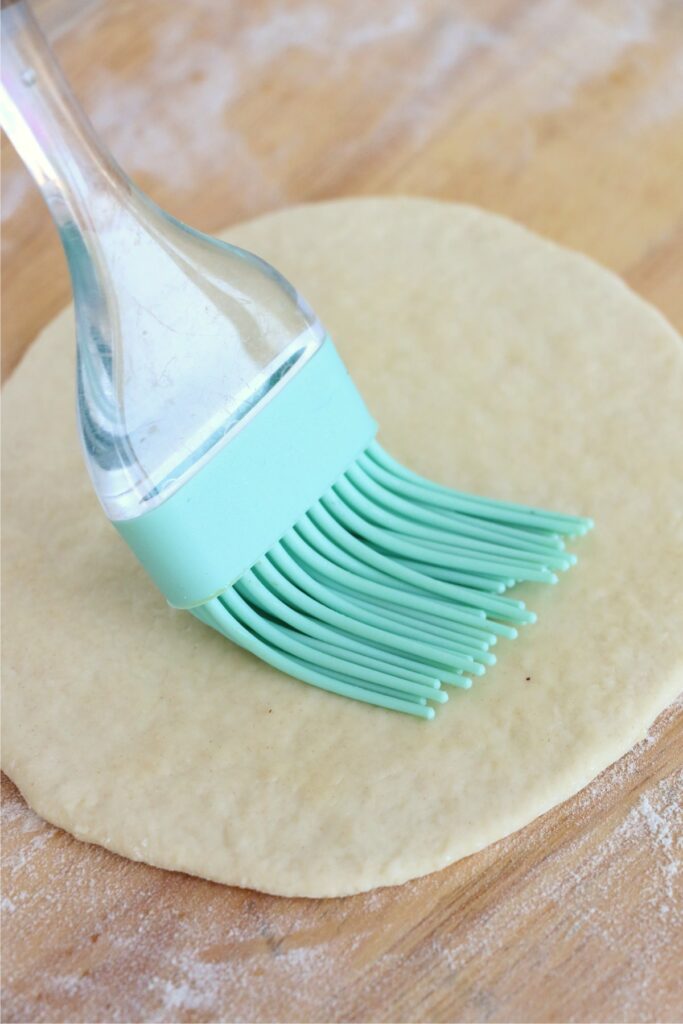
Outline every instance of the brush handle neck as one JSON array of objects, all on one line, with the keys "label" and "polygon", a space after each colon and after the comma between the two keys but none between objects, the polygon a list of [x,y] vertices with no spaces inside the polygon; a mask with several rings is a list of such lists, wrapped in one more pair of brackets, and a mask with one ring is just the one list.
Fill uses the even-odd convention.
[{"label": "brush handle neck", "polygon": [[97,218],[111,213],[112,206],[119,206],[130,193],[132,185],[102,144],[69,87],[51,49],[25,0],[3,1],[1,14],[2,44],[2,83],[0,91],[0,123],[40,189],[65,243],[75,229],[82,236],[91,227],[97,228]]},{"label": "brush handle neck", "polygon": [[314,313],[276,270],[255,256],[197,232],[162,211],[129,181],[100,143],[69,88],[46,41],[23,0],[2,5],[2,89],[0,93],[0,120],[41,190],[59,230],[69,266],[75,299],[78,419],[86,460],[95,489],[108,516],[114,520],[133,519],[166,501],[264,405],[288,375],[298,371],[321,346],[326,333]]}]

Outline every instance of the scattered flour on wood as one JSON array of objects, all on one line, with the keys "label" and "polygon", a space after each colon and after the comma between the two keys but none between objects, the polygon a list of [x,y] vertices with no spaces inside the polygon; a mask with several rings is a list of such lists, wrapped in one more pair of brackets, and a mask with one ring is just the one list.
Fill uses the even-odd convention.
[{"label": "scattered flour on wood", "polygon": [[[326,149],[326,162],[335,166],[361,157],[397,139],[408,151],[424,144],[437,126],[432,117],[436,99],[465,114],[487,97],[471,96],[459,72],[465,60],[485,52],[492,56],[490,78],[518,95],[521,113],[528,110],[530,126],[536,113],[567,109],[584,86],[607,77],[620,61],[645,51],[656,37],[655,25],[663,10],[658,0],[623,3],[616,18],[570,0],[554,0],[526,7],[508,31],[478,16],[476,3],[455,5],[445,0],[386,0],[374,7],[363,0],[332,4],[303,0],[290,9],[275,0],[240,10],[220,0],[174,6],[170,17],[156,0],[153,32],[148,18],[132,23],[131,32],[140,37],[126,76],[112,69],[110,59],[96,60],[89,69],[82,101],[97,128],[123,166],[134,176],[150,176],[181,194],[212,178],[221,166],[238,185],[243,216],[307,197],[299,191],[290,196],[287,183],[292,151],[307,144],[308,119],[292,117],[287,137],[265,151],[258,141],[258,121],[245,131],[238,107],[267,75],[304,96],[330,82],[362,81],[370,110],[376,104],[380,117],[369,121],[362,138],[345,137],[342,117],[333,150]],[[90,0],[76,18],[51,18],[49,6],[44,12],[46,32],[68,59],[76,47],[105,46],[114,22],[119,32],[122,16],[114,5]],[[673,57],[664,67],[671,81],[662,84],[625,119],[625,130],[635,131],[675,114],[681,103],[680,70]],[[26,173],[12,164],[3,178],[2,222],[19,210],[32,190]],[[489,153],[491,159],[510,160],[494,138]],[[526,128],[525,155],[533,149],[533,127]],[[495,89],[490,102],[500,103]],[[133,8],[124,17],[136,19]]]},{"label": "scattered flour on wood", "polygon": [[[599,985],[590,968],[624,957],[611,980],[613,999],[628,1020],[647,1019],[646,1005],[661,1005],[660,966],[672,957],[671,943],[683,930],[680,865],[683,842],[683,770],[645,787],[639,773],[643,755],[657,741],[663,719],[640,745],[562,808],[576,837],[555,844],[556,815],[547,815],[524,830],[443,872],[403,886],[324,903],[287,900],[220,886],[123,860],[97,847],[86,847],[33,814],[10,783],[2,808],[3,854],[3,926],[8,942],[3,963],[6,1019],[53,1020],[55,1006],[74,1013],[69,1019],[102,1019],[103,1000],[110,1021],[223,1019],[260,1020],[262,1007],[278,1007],[279,1019],[320,1019],[321,1013],[343,1017],[360,1012],[360,1004],[345,1001],[350,990],[356,1000],[382,999],[394,991],[397,976],[409,978],[424,971],[445,990],[457,983],[482,1016],[505,1013],[504,983],[487,976],[485,992],[477,991],[479,971],[495,954],[506,957],[507,972],[525,977],[530,963],[556,977],[570,1007],[575,984]],[[585,980],[563,975],[562,951],[578,940],[591,952]],[[470,897],[495,888],[501,872],[501,899],[487,898],[475,914],[470,910]],[[550,930],[541,945],[531,922],[544,913]],[[519,900],[506,899],[509,871],[519,875]],[[621,818],[617,798],[632,800],[630,810]],[[682,701],[663,720],[683,710]],[[32,958],[40,970],[26,970]]]}]

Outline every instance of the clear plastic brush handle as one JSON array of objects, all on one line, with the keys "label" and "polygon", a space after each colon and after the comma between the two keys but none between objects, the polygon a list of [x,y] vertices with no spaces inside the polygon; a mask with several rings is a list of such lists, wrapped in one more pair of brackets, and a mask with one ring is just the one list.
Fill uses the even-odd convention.
[{"label": "clear plastic brush handle", "polygon": [[322,344],[326,332],[309,307],[277,271],[258,257],[199,233],[166,214],[134,186],[103,147],[70,90],[49,47],[24,0],[2,0],[2,88],[0,94],[0,122],[40,188],[59,231],[70,269],[76,309],[78,362],[77,381],[78,418],[86,461],[96,491],[111,520],[131,519],[157,506],[178,489]]}]

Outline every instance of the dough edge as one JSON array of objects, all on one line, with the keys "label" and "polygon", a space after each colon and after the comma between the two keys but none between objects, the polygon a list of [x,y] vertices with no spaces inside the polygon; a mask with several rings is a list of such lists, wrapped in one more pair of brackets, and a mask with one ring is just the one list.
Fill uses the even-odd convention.
[{"label": "dough edge", "polygon": [[[654,720],[677,696],[683,682],[680,666],[673,666],[669,677],[641,720],[633,722],[630,733],[602,748],[581,777],[571,770],[558,788],[554,797],[510,812],[506,820],[491,821],[488,828],[481,832],[475,845],[467,839],[451,841],[446,851],[426,868],[418,856],[414,862],[394,859],[384,870],[381,881],[360,880],[356,886],[342,880],[338,887],[327,885],[322,892],[313,880],[310,892],[303,891],[301,880],[279,881],[270,890],[259,871],[243,873],[237,878],[229,867],[225,874],[203,871],[200,876],[218,882],[251,888],[281,896],[336,897],[350,895],[376,887],[402,884],[410,879],[437,871],[510,835],[575,795],[646,736]],[[381,203],[419,204],[426,203],[454,208],[478,219],[482,214],[492,222],[497,221],[533,239],[534,245],[542,245],[580,262],[618,286],[627,300],[636,303],[668,333],[672,341],[680,344],[680,338],[660,312],[634,294],[620,277],[583,254],[574,252],[538,235],[506,217],[468,205],[421,198],[393,196],[389,199],[382,197],[355,197],[289,207],[285,210],[267,213],[222,232],[220,236],[229,240],[243,229],[311,209]],[[3,764],[31,808],[49,822],[88,842],[100,842],[81,829],[43,795],[40,784],[32,784],[30,762],[22,764],[12,754],[7,738],[3,746]],[[114,840],[100,845],[131,860],[140,860],[161,868],[199,874],[192,858],[170,850],[167,855],[136,857],[125,844]],[[71,314],[69,306],[38,334],[36,342],[55,331],[55,325]]]}]

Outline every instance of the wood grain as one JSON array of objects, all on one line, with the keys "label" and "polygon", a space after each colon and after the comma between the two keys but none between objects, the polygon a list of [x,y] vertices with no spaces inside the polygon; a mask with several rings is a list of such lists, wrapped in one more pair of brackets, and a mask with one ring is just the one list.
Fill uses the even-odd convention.
[{"label": "wood grain", "polygon": [[[683,309],[680,269],[683,245],[683,6],[675,0],[464,0],[377,0],[373,5],[354,0],[257,0],[248,5],[206,0],[41,1],[35,6],[84,105],[121,162],[153,197],[177,215],[208,231],[282,205],[340,195],[407,192],[468,201],[506,214],[609,265],[681,328]],[[661,719],[652,739],[592,787],[516,835],[436,875],[399,888],[336,901],[281,900],[132,864],[42,824],[24,806],[11,784],[4,782],[3,1019],[7,1021],[258,1020],[448,1021],[681,1020],[683,901],[675,857],[683,839],[680,819],[682,714]],[[10,147],[3,145],[2,373],[9,374],[36,333],[70,298],[66,267],[47,214]]]}]

